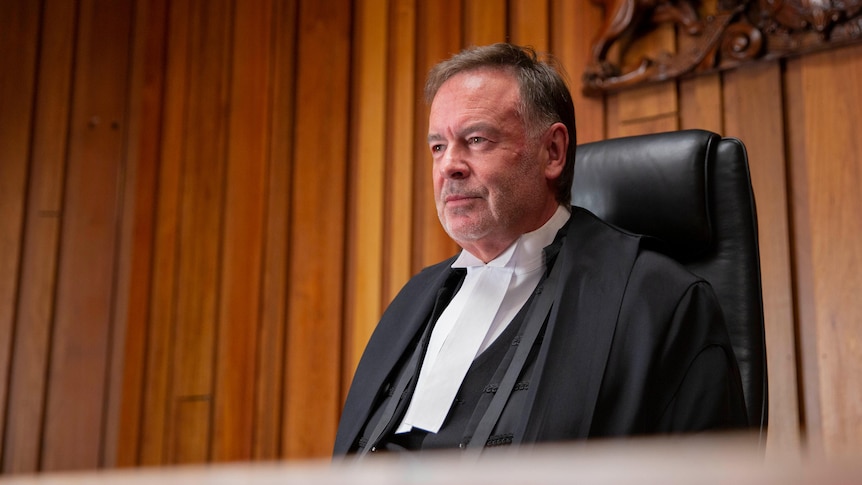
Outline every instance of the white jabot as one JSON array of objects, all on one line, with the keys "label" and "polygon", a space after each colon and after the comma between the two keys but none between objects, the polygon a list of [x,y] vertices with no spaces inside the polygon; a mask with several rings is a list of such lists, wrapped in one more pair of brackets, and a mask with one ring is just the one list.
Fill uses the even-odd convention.
[{"label": "white jabot", "polygon": [[467,275],[460,289],[440,316],[432,332],[412,398],[397,433],[407,432],[414,427],[435,433],[441,428],[472,361],[500,335],[529,298],[541,278],[544,267],[543,248],[552,243],[556,234],[571,215],[566,207],[559,206],[552,218],[538,230],[523,235],[495,259],[486,264],[464,249],[451,267],[467,269]]}]

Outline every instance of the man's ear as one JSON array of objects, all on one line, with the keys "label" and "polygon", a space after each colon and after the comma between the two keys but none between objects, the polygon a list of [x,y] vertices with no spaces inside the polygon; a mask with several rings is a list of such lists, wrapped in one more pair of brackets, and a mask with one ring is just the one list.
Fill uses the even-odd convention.
[{"label": "man's ear", "polygon": [[558,179],[562,172],[566,162],[566,156],[569,139],[568,131],[566,127],[563,123],[557,122],[551,126],[546,134],[545,143],[546,152],[548,156],[547,164],[545,170],[545,175],[547,179],[552,180]]}]

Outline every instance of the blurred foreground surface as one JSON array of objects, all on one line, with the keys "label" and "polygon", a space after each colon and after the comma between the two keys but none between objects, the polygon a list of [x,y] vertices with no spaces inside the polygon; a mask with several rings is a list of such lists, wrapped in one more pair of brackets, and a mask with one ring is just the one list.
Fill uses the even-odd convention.
[{"label": "blurred foreground surface", "polygon": [[702,436],[683,438],[658,438],[605,441],[515,449],[491,450],[480,457],[451,452],[401,455],[372,455],[361,462],[352,461],[334,462],[327,460],[292,462],[242,463],[111,470],[0,477],[0,484],[66,485],[89,484],[179,485],[202,484],[213,485],[298,483],[320,485],[335,484],[376,485],[399,484],[445,485],[462,484],[541,484],[545,485],[579,483],[592,484],[783,484],[862,484],[862,453],[828,461],[803,454],[770,457],[750,436]]}]

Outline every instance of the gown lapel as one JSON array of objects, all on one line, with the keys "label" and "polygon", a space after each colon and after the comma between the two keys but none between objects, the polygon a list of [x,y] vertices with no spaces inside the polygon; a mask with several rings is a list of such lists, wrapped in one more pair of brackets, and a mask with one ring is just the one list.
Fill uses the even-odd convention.
[{"label": "gown lapel", "polygon": [[354,379],[346,400],[335,444],[335,452],[346,452],[357,438],[373,410],[373,406],[379,393],[403,356],[411,350],[421,330],[428,321],[438,297],[439,292],[446,284],[453,272],[451,266],[454,258],[425,270],[426,276],[418,276],[409,283],[386,310],[374,332],[356,370]]},{"label": "gown lapel", "polygon": [[528,412],[514,435],[526,443],[542,440],[557,440],[588,437],[593,414],[601,386],[627,281],[639,249],[639,238],[609,229],[587,212],[574,207],[568,234],[555,264],[564,265],[545,335],[539,352],[527,402]]}]

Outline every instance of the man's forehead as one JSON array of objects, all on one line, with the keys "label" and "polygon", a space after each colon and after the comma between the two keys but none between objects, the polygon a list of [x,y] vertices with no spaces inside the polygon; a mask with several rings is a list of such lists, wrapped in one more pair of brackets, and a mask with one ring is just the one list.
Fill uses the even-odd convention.
[{"label": "man's forehead", "polygon": [[485,70],[469,71],[461,74],[455,77],[461,76],[455,81],[461,83],[463,87],[470,89],[480,89],[488,83],[490,79],[497,81],[505,78],[505,74],[499,70],[495,70],[483,69]]},{"label": "man's forehead", "polygon": [[501,112],[517,104],[520,98],[520,91],[514,79],[505,75],[499,70],[485,70],[460,73],[446,81],[437,92],[430,106],[430,113],[432,117],[436,114],[443,112],[448,116],[453,114],[451,109],[468,111],[472,110]]},{"label": "man's forehead", "polygon": [[517,81],[515,76],[510,69],[500,67],[488,66],[484,66],[460,72],[451,77],[440,86],[441,91],[446,86],[458,85],[461,87],[471,89],[479,89],[484,87],[491,83],[502,85],[517,85]]}]

